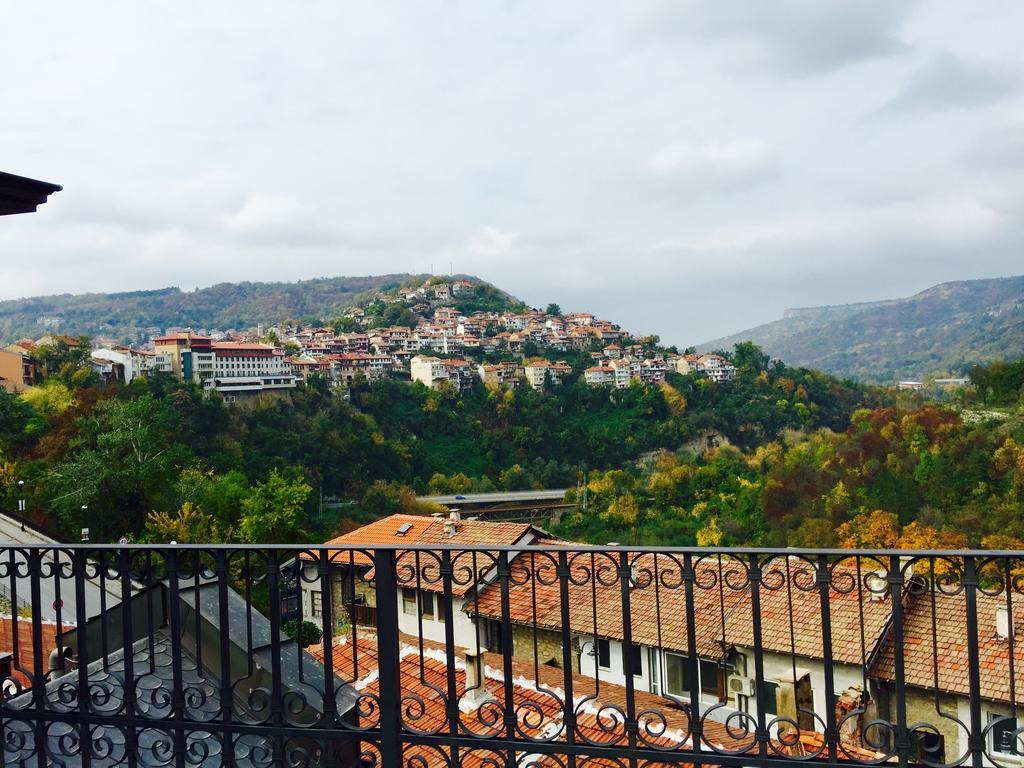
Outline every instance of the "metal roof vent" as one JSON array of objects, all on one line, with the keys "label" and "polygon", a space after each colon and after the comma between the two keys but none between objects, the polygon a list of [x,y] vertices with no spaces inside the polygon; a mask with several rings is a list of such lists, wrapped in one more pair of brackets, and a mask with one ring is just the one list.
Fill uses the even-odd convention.
[{"label": "metal roof vent", "polygon": [[412,528],[412,524],[408,523],[403,523],[396,531],[396,536],[404,537]]}]

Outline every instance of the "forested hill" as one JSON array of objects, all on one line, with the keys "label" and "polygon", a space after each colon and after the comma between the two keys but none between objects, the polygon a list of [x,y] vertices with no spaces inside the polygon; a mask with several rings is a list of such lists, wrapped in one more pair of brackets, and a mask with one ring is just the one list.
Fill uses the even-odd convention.
[{"label": "forested hill", "polygon": [[405,273],[375,276],[322,278],[295,282],[252,282],[224,283],[186,293],[176,287],[121,293],[68,294],[28,298],[0,302],[0,346],[24,337],[35,338],[50,330],[71,335],[110,336],[120,341],[137,342],[146,340],[145,328],[176,326],[209,329],[242,329],[289,319],[336,317],[342,309],[352,304],[359,294],[398,285],[412,276]]},{"label": "forested hill", "polygon": [[751,340],[771,355],[793,365],[810,367],[867,381],[882,382],[966,373],[974,364],[1024,356],[1024,276],[1013,277],[944,283],[907,298],[876,302],[788,310],[782,319],[704,344],[701,349],[730,349],[738,341]]}]

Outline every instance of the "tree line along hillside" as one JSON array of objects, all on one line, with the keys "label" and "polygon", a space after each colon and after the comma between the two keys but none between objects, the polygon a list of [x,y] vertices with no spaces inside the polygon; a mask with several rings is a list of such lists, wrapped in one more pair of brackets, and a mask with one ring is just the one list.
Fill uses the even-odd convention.
[{"label": "tree line along hillside", "polygon": [[35,338],[48,330],[71,335],[101,335],[132,343],[146,341],[145,329],[176,326],[197,328],[240,329],[275,323],[288,318],[316,323],[323,317],[337,316],[361,296],[398,285],[411,277],[407,273],[375,276],[323,278],[290,283],[274,282],[252,282],[224,283],[192,291],[183,291],[176,287],[120,293],[45,296],[0,302],[0,347],[24,337]]},{"label": "tree line along hillside", "polygon": [[[665,385],[606,390],[572,380],[544,395],[529,388],[490,389],[480,385],[461,396],[450,390],[388,380],[353,387],[350,400],[315,378],[304,389],[227,404],[219,397],[161,374],[121,387],[101,387],[68,366],[58,367],[48,383],[20,396],[0,394],[0,507],[17,509],[18,480],[25,480],[29,511],[36,521],[73,536],[85,522],[95,540],[138,539],[281,541],[323,540],[337,529],[402,509],[423,511],[414,496],[430,492],[574,486],[586,474],[623,468],[658,452],[693,456],[697,466],[705,462],[707,445],[728,442],[743,457],[789,434],[844,430],[855,411],[885,405],[886,393],[771,361],[752,345],[740,345],[731,356],[739,371],[735,382],[719,385],[695,376],[671,374]],[[318,517],[321,496],[342,501],[340,517]]]},{"label": "tree line along hillside", "polygon": [[1024,549],[1024,361],[977,366],[970,375],[974,386],[959,398],[961,411],[923,402],[916,393],[896,406],[856,409],[844,429],[808,429],[790,432],[745,451],[726,445],[697,456],[686,452],[661,452],[641,462],[588,476],[587,493],[574,495],[578,507],[562,522],[561,534],[591,541],[686,542],[702,545],[829,546],[855,547]]},{"label": "tree line along hillside", "polygon": [[933,376],[965,375],[972,365],[1024,356],[1024,276],[944,283],[907,298],[881,302],[790,310],[785,318],[703,345],[708,350],[751,339],[770,354],[792,364],[817,368],[838,375],[868,381],[889,383],[899,379],[926,379]]}]

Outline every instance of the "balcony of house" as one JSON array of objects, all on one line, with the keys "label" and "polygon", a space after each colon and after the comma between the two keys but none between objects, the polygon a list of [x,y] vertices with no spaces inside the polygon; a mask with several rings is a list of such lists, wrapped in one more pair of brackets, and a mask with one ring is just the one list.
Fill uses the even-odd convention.
[{"label": "balcony of house", "polygon": [[373,546],[11,546],[0,548],[0,674],[3,765],[402,766],[421,768],[460,766],[605,766],[835,764],[1020,766],[1024,741],[1016,707],[1024,703],[1024,657],[1017,642],[1024,553],[715,550],[581,546],[506,527],[481,544],[457,544],[454,521],[398,521],[392,537]]}]

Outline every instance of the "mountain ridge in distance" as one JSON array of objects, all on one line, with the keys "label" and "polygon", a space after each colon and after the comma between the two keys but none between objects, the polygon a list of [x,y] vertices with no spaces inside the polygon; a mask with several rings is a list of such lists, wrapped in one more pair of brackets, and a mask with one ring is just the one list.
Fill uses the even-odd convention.
[{"label": "mountain ridge in distance", "polygon": [[36,338],[48,332],[107,336],[138,342],[140,330],[148,327],[247,328],[280,321],[285,318],[332,317],[356,301],[360,294],[398,285],[412,278],[428,279],[428,274],[395,273],[383,275],[319,278],[289,282],[225,282],[192,291],[183,291],[177,287],[121,292],[52,295],[0,301],[0,347],[24,337]]},{"label": "mountain ridge in distance", "polygon": [[1024,276],[945,282],[908,297],[852,304],[787,309],[778,320],[701,344],[700,350],[730,349],[737,342],[752,340],[772,356],[792,365],[816,368],[833,374],[873,382],[890,382],[897,379],[923,379],[933,376],[965,374],[973,364],[1024,357]]}]

